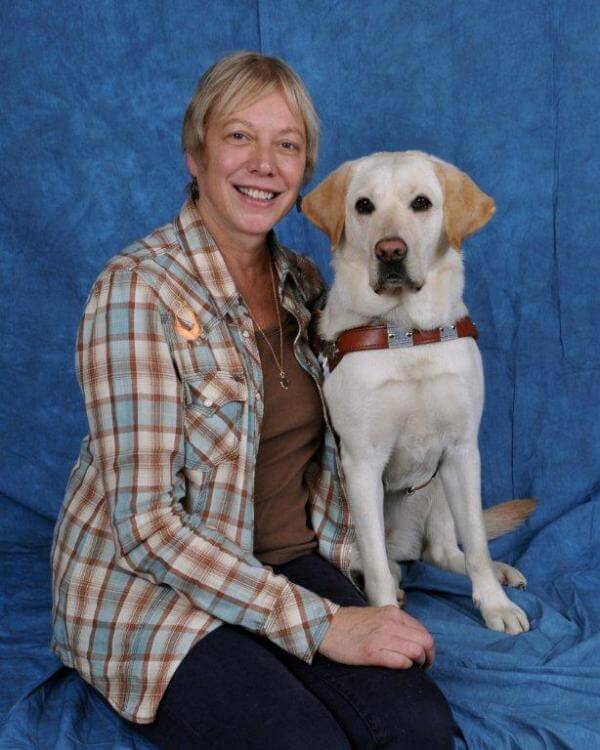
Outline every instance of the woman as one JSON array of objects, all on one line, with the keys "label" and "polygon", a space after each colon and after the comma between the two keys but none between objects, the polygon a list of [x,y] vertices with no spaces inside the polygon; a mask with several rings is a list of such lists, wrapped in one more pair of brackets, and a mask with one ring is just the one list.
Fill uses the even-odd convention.
[{"label": "woman", "polygon": [[159,747],[290,748],[450,748],[453,723],[444,697],[421,668],[433,661],[433,640],[421,623],[395,607],[369,607],[348,577],[353,532],[339,480],[335,439],[324,414],[318,363],[308,344],[309,315],[322,301],[325,286],[313,262],[279,245],[271,228],[295,205],[302,185],[310,179],[317,151],[317,118],[301,81],[282,61],[253,53],[239,53],[223,58],[203,75],[185,116],[182,140],[192,181],[191,194],[175,219],[109,260],[90,292],[77,339],[77,369],[90,426],[71,476],[56,527],[53,548],[53,649],[103,695],[111,707]]}]

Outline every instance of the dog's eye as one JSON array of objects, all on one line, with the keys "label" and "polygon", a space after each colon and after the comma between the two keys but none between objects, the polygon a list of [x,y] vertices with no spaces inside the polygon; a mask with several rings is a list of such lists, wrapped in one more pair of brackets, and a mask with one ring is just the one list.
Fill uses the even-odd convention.
[{"label": "dog's eye", "polygon": [[355,204],[356,211],[361,214],[368,214],[372,213],[375,209],[374,204],[367,198],[362,197],[357,200]]},{"label": "dog's eye", "polygon": [[431,201],[424,195],[420,195],[415,198],[411,204],[411,207],[415,212],[428,210],[432,205]]}]

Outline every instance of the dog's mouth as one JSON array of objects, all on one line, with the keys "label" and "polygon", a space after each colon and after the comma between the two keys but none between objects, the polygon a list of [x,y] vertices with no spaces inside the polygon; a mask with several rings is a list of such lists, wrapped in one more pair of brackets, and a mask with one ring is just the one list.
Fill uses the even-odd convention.
[{"label": "dog's mouth", "polygon": [[422,287],[424,283],[418,283],[412,279],[406,270],[405,263],[401,261],[396,263],[382,263],[378,264],[377,279],[373,289],[376,294],[391,293],[399,294],[404,289],[418,293]]}]

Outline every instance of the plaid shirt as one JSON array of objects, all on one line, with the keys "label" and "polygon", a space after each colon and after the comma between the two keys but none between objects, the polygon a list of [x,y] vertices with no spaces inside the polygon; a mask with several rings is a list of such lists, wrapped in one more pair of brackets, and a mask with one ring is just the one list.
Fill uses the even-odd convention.
[{"label": "plaid shirt", "polygon": [[[126,248],[107,263],[90,292],[78,332],[76,367],[90,426],[71,474],[54,533],[52,549],[53,593],[52,650],[100,691],[121,716],[139,723],[151,723],[171,676],[194,644],[224,622],[236,624],[267,637],[282,648],[310,664],[339,605],[279,576],[253,556],[253,482],[263,409],[262,375],[254,328],[221,255],[189,198],[175,220]],[[307,465],[308,507],[320,554],[348,576],[354,532],[340,477],[336,442],[325,410],[326,427],[320,455]],[[311,311],[324,301],[325,286],[314,262],[281,246],[270,232],[268,239],[278,277],[280,302],[300,323],[293,350],[300,365],[314,377],[322,397],[320,367],[307,342]]]}]

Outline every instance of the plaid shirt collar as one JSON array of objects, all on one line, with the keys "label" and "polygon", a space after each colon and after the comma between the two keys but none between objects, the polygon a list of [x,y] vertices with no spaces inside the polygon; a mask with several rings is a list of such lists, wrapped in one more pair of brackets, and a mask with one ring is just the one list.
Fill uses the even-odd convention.
[{"label": "plaid shirt collar", "polygon": [[[179,236],[180,243],[194,272],[194,276],[200,280],[207,289],[223,316],[227,314],[236,317],[239,306],[240,296],[220,250],[205,224],[192,199],[187,198],[174,222]],[[267,244],[274,260],[274,266],[279,279],[279,296],[282,297],[285,286],[291,280],[304,297],[303,290],[298,278],[298,269],[295,254],[279,243],[273,230],[267,234]]]}]

